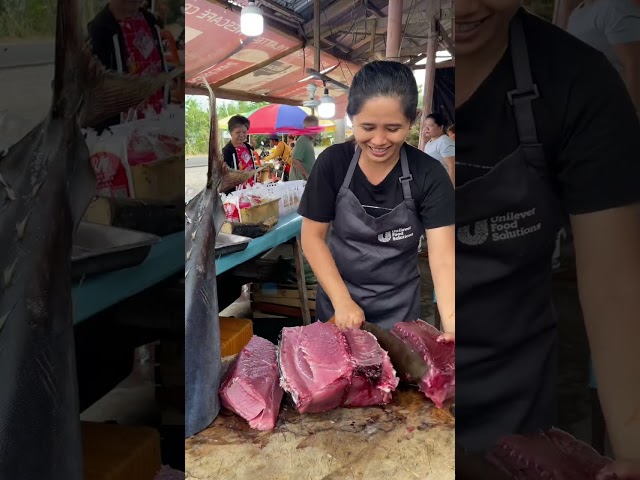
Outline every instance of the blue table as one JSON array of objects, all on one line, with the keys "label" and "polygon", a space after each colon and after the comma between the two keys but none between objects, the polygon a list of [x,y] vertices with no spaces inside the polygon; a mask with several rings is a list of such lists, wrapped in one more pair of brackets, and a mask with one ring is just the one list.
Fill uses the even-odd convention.
[{"label": "blue table", "polygon": [[300,234],[302,221],[302,217],[295,212],[288,215],[281,217],[275,228],[264,235],[260,237],[253,239],[243,251],[221,256],[216,259],[216,275],[219,275],[271,249],[292,239]]},{"label": "blue table", "polygon": [[153,246],[144,262],[137,266],[87,278],[72,287],[74,319],[75,324],[79,323],[96,314],[166,279],[179,272],[184,271],[185,259],[184,243],[185,241],[184,232],[178,232],[162,237],[161,241]]}]

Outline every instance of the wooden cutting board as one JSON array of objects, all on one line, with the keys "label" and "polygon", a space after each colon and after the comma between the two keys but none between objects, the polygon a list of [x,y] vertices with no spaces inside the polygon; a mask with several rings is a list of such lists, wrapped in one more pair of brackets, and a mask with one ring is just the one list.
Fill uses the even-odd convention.
[{"label": "wooden cutting board", "polygon": [[321,414],[297,414],[285,394],[276,428],[269,432],[259,432],[251,429],[243,419],[223,409],[210,428],[185,441],[186,479],[264,480],[389,480],[429,479],[446,480],[455,478],[455,420],[448,408],[438,409],[414,388],[400,386],[389,405],[369,408],[341,408]]}]

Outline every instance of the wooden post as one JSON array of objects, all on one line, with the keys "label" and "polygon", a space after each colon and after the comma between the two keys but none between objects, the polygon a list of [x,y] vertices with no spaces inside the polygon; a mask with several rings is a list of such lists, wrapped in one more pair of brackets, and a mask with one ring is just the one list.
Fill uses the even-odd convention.
[{"label": "wooden post", "polygon": [[424,137],[425,133],[425,124],[427,115],[431,113],[433,101],[436,68],[437,35],[436,16],[431,16],[429,23],[428,37],[426,57],[423,103],[423,108],[421,120],[419,146],[420,150],[423,150],[426,142]]},{"label": "wooden post", "polygon": [[386,51],[386,60],[399,61],[400,50],[402,41],[402,20],[403,0],[390,0],[388,10],[388,25]]},{"label": "wooden post", "polygon": [[373,60],[373,58],[375,54],[376,34],[377,28],[377,19],[373,19],[371,22],[371,32],[370,45],[369,60]]},{"label": "wooden post", "polygon": [[[314,61],[314,68],[316,72],[321,72],[321,63],[320,34],[320,0],[314,0],[314,16],[313,20],[314,28],[314,48],[315,52]],[[314,115],[316,114],[315,110],[312,106],[311,110],[311,114]],[[324,91],[322,90],[319,97],[322,97]]]},{"label": "wooden post", "polygon": [[320,61],[320,54],[321,56],[320,43],[320,0],[314,0],[314,39],[315,59],[314,67],[317,72],[321,72]]}]

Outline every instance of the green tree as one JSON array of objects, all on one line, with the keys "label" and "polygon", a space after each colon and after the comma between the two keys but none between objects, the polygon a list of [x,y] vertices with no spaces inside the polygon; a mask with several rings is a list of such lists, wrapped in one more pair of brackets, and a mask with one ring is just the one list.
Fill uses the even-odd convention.
[{"label": "green tree", "polygon": [[203,108],[194,98],[188,98],[185,103],[185,150],[187,155],[193,155],[206,154],[208,147],[210,124],[209,108]]},{"label": "green tree", "polygon": [[264,106],[269,105],[269,102],[241,102],[233,101],[231,102],[225,102],[224,104],[220,103],[216,108],[218,116],[218,118],[225,118],[229,116],[236,115],[245,115]]}]

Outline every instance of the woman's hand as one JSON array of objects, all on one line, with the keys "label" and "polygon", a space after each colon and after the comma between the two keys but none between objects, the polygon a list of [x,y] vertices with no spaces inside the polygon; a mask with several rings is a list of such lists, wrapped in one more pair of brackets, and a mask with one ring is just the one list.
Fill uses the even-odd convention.
[{"label": "woman's hand", "polygon": [[365,319],[364,312],[351,298],[342,303],[335,305],[335,324],[341,331],[349,328],[358,329],[360,328]]},{"label": "woman's hand", "polygon": [[442,343],[455,343],[455,332],[444,332],[437,338],[437,342]]},{"label": "woman's hand", "polygon": [[618,460],[620,461],[615,461],[602,469],[597,475],[596,480],[640,480],[640,460],[632,460],[628,461]]}]

